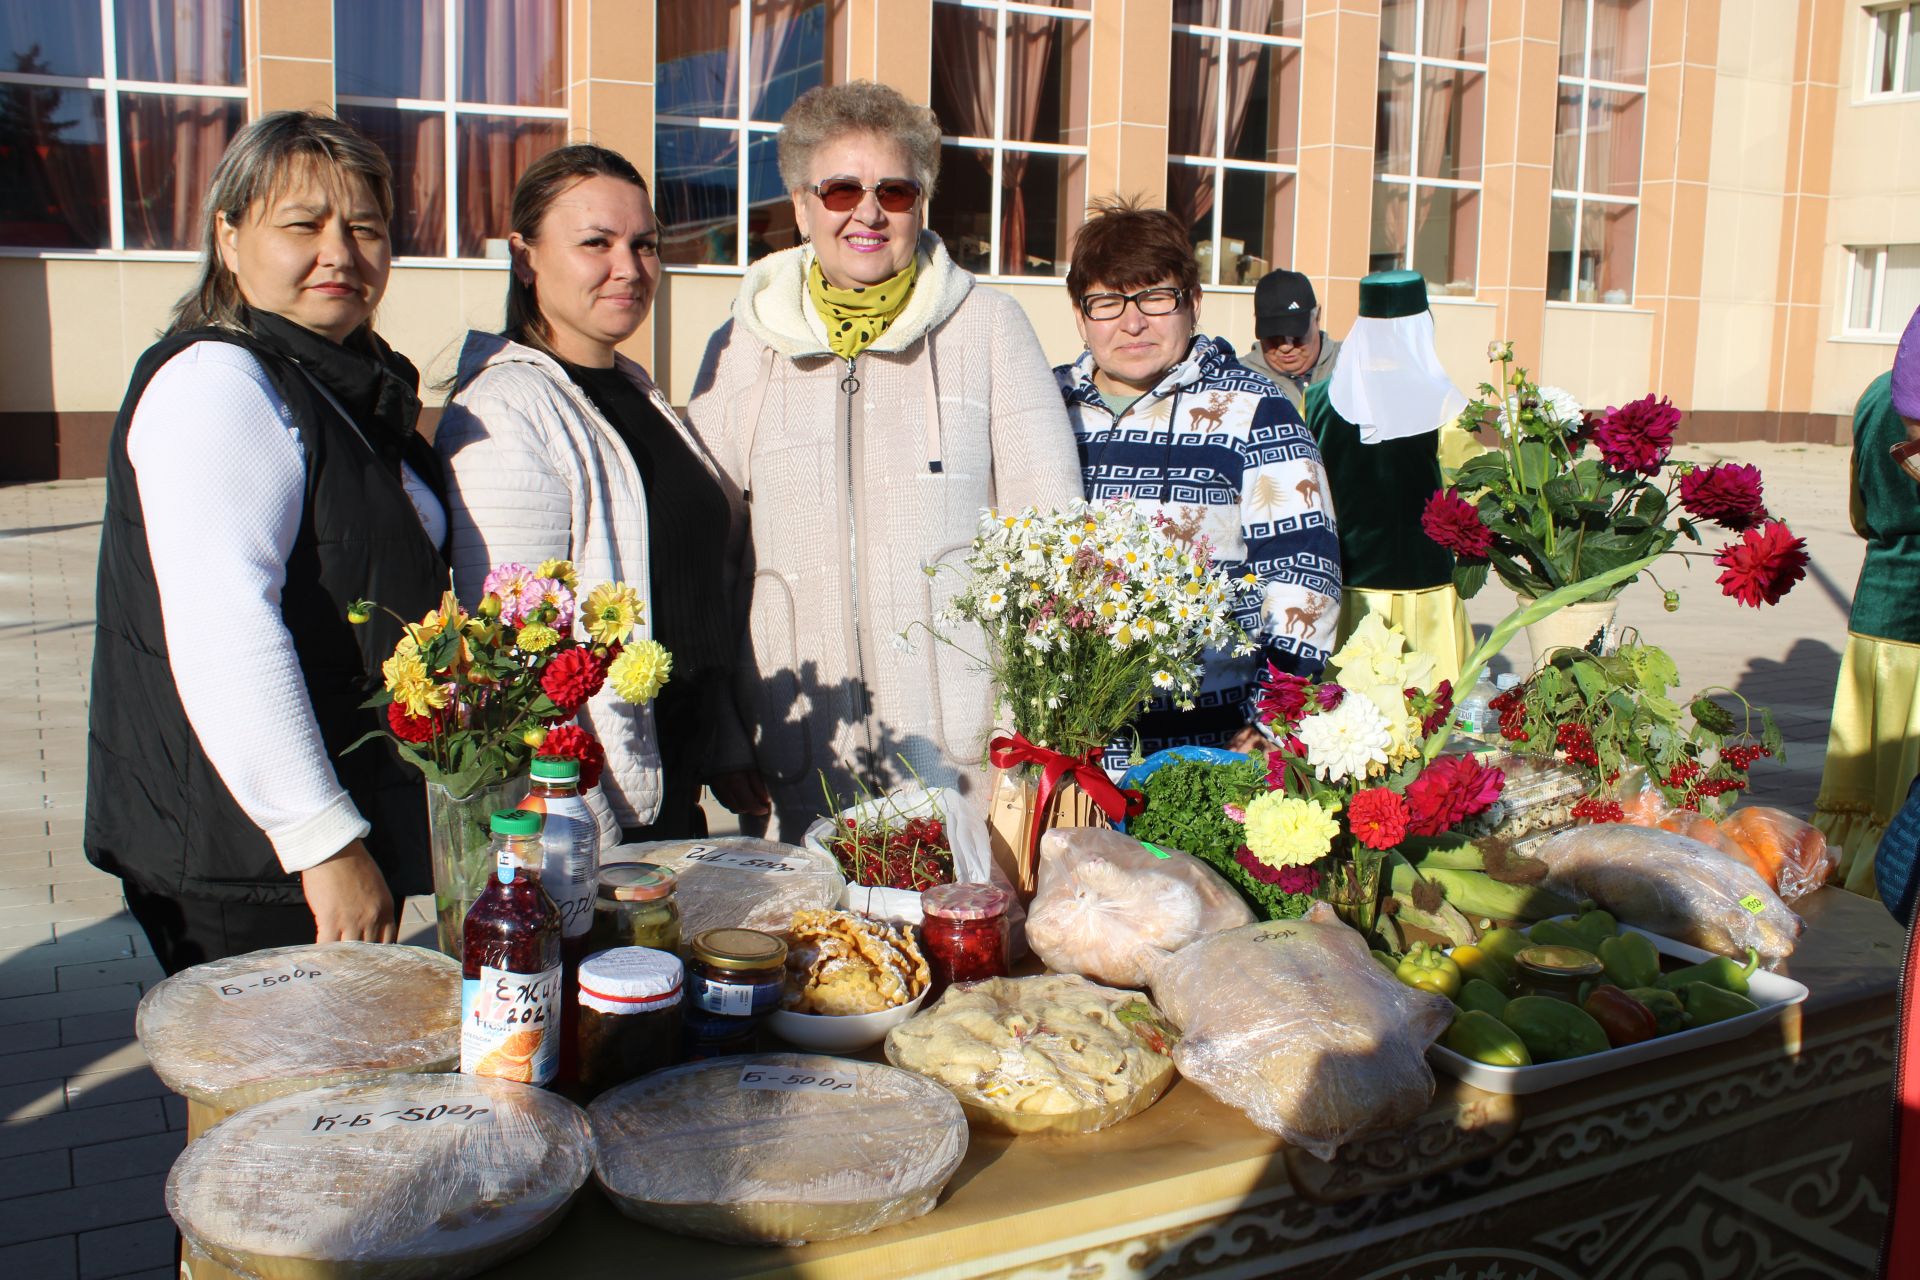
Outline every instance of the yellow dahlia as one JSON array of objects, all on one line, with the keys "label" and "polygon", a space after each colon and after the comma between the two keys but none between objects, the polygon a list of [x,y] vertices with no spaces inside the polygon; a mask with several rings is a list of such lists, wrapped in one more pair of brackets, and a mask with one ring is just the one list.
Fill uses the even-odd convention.
[{"label": "yellow dahlia", "polygon": [[668,651],[656,641],[647,638],[625,647],[609,668],[608,681],[621,698],[631,703],[643,703],[656,697],[671,674],[672,658]]},{"label": "yellow dahlia", "polygon": [[571,560],[555,558],[541,561],[535,572],[537,578],[550,578],[558,581],[570,590],[577,590],[577,573]]},{"label": "yellow dahlia", "polygon": [[381,665],[386,685],[395,702],[403,706],[410,716],[427,717],[448,704],[448,693],[442,685],[432,679],[421,659],[416,642],[410,636],[402,638],[391,657]]},{"label": "yellow dahlia", "polygon": [[1333,813],[1318,803],[1270,791],[1255,798],[1245,806],[1246,845],[1252,855],[1273,868],[1307,865],[1326,855],[1339,831],[1338,823]]},{"label": "yellow dahlia", "polygon": [[560,640],[560,635],[554,628],[538,623],[532,623],[521,628],[517,634],[516,645],[523,653],[540,653],[550,648]]},{"label": "yellow dahlia", "polygon": [[605,645],[626,642],[641,618],[643,607],[635,589],[621,582],[609,582],[597,587],[588,595],[581,616],[582,625],[595,642]]}]

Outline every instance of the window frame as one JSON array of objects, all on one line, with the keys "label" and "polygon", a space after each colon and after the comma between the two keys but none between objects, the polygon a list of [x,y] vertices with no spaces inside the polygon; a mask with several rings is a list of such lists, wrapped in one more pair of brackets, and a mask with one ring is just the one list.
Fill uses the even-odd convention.
[{"label": "window frame", "polygon": [[1009,14],[1086,22],[1091,37],[1093,14],[1091,7],[1076,9],[1019,0],[932,0],[932,4],[987,11],[995,14],[994,79],[999,91],[993,95],[993,138],[942,133],[941,146],[993,153],[989,177],[990,195],[987,226],[995,230],[990,243],[989,269],[977,278],[997,284],[1055,284],[1064,288],[1064,275],[1009,275],[1000,270],[1004,237],[998,233],[1002,224],[1003,158],[1008,150],[1040,155],[1077,157],[1087,163],[1090,146],[1005,140],[1005,103],[1007,40],[1007,19]]},{"label": "window frame", "polygon": [[[1554,286],[1549,273],[1544,290],[1546,307],[1602,308],[1622,311],[1635,309],[1639,295],[1639,238],[1643,223],[1638,215],[1643,196],[1625,197],[1594,195],[1579,189],[1551,188],[1549,192],[1549,219],[1552,200],[1573,200],[1574,209],[1567,299],[1558,301],[1551,296]],[[1632,287],[1626,300],[1619,303],[1579,301],[1577,285],[1581,239],[1586,207],[1590,203],[1616,207],[1636,209]],[[1572,86],[1580,89],[1580,128],[1576,171],[1583,188],[1586,176],[1593,92],[1602,91],[1638,94],[1644,103],[1648,100],[1649,85],[1593,78],[1594,30],[1594,11],[1596,0],[1585,0],[1586,25],[1583,40],[1580,76],[1556,75],[1556,105],[1559,90]],[[1641,125],[1640,153],[1636,169],[1636,187],[1644,192],[1645,175],[1646,130],[1644,117]],[[1550,232],[1547,252],[1552,254]]]},{"label": "window frame", "polygon": [[109,258],[133,261],[197,261],[200,250],[127,249],[126,245],[120,102],[121,95],[149,94],[246,102],[248,95],[243,60],[242,83],[236,86],[182,84],[131,79],[119,76],[115,0],[96,0],[100,12],[103,74],[99,76],[57,75],[0,70],[0,84],[102,93],[103,104],[102,146],[105,150],[109,245],[96,249],[0,245],[0,256],[42,259],[90,259]]},{"label": "window frame", "polygon": [[[1294,180],[1293,242],[1286,246],[1285,262],[1290,266],[1296,258],[1299,223],[1298,188],[1299,164],[1232,159],[1225,156],[1229,78],[1227,70],[1231,41],[1300,51],[1300,66],[1304,75],[1304,36],[1278,36],[1263,32],[1242,31],[1229,25],[1230,13],[1222,4],[1220,26],[1191,23],[1173,23],[1172,34],[1217,39],[1214,155],[1199,156],[1168,150],[1167,164],[1213,170],[1215,194],[1211,211],[1210,236],[1213,279],[1200,282],[1205,291],[1251,295],[1257,286],[1219,283],[1225,256],[1220,250],[1225,200],[1225,177],[1228,170],[1289,177]],[[1282,260],[1275,245],[1268,255],[1276,270]],[[1295,155],[1299,154],[1299,139],[1295,138]]]},{"label": "window frame", "polygon": [[1421,187],[1473,191],[1481,197],[1476,202],[1473,289],[1472,295],[1436,294],[1429,300],[1463,304],[1479,300],[1480,252],[1485,210],[1484,185],[1487,123],[1484,96],[1481,121],[1481,180],[1475,181],[1422,177],[1419,173],[1419,142],[1423,117],[1422,70],[1428,66],[1479,73],[1490,82],[1489,64],[1434,56],[1424,53],[1425,15],[1428,0],[1416,0],[1414,25],[1416,51],[1411,55],[1382,49],[1379,61],[1403,64],[1412,67],[1409,166],[1407,175],[1374,172],[1372,181],[1406,187],[1407,211],[1407,241],[1400,268],[1414,270],[1414,209]]},{"label": "window frame", "polygon": [[[1845,245],[1847,285],[1842,301],[1837,337],[1847,340],[1897,345],[1905,328],[1890,329],[1878,327],[1884,323],[1886,274],[1891,250],[1896,247],[1920,249],[1920,243],[1902,242],[1862,245]],[[1866,252],[1875,255],[1868,289],[1870,324],[1863,328],[1853,326],[1852,317],[1861,274],[1859,259]]]},{"label": "window frame", "polygon": [[[556,120],[569,126],[571,118],[571,42],[566,24],[572,21],[565,0],[556,0],[563,22],[561,40],[567,67],[563,91],[568,101],[564,107],[544,107],[463,102],[456,97],[459,86],[459,0],[431,0],[442,7],[443,31],[443,83],[447,88],[444,98],[410,98],[340,93],[338,46],[333,61],[334,107],[359,107],[443,115],[443,226],[445,254],[394,256],[392,265],[413,267],[439,265],[509,269],[509,257],[463,257],[459,252],[458,122],[461,116],[489,116],[533,120]],[[334,0],[327,0],[331,20]]]},{"label": "window frame", "polygon": [[1863,11],[1868,23],[1868,38],[1863,42],[1865,59],[1859,100],[1862,104],[1920,100],[1920,88],[1883,90],[1876,88],[1876,70],[1884,50],[1881,33],[1881,19],[1897,14],[1900,20],[1896,24],[1893,79],[1896,84],[1906,83],[1914,74],[1907,57],[1915,22],[1920,20],[1920,0],[1906,0],[1902,3],[1864,6]]}]

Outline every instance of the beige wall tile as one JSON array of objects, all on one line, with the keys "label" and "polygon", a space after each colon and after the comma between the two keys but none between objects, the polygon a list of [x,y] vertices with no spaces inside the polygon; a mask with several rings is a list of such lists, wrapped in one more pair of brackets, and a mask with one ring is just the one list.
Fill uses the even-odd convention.
[{"label": "beige wall tile", "polygon": [[331,112],[333,108],[334,79],[332,62],[299,61],[280,58],[262,58],[254,67],[250,78],[258,85],[257,96],[258,110],[262,113],[290,109]]},{"label": "beige wall tile", "polygon": [[1656,66],[1678,62],[1683,54],[1686,37],[1688,0],[1665,0],[1650,5],[1650,61]]},{"label": "beige wall tile", "polygon": [[646,82],[653,81],[655,63],[653,6],[642,0],[575,0],[572,9],[575,20],[576,50],[580,50],[579,37],[586,40],[584,60],[576,51],[573,73],[575,77]]},{"label": "beige wall tile", "polygon": [[1489,378],[1489,367],[1485,358],[1488,343],[1502,336],[1497,330],[1498,307],[1486,302],[1448,302],[1430,304],[1435,323],[1435,346],[1443,367],[1456,387],[1470,397],[1478,383]]},{"label": "beige wall tile", "polygon": [[1775,309],[1767,302],[1701,302],[1693,393],[1690,408],[1706,410],[1760,411],[1766,409],[1766,389],[1769,381]]},{"label": "beige wall tile", "polygon": [[1539,368],[1552,383],[1565,387],[1585,405],[1615,404],[1646,394],[1653,384],[1650,357],[1654,318],[1651,312],[1554,306],[1545,308],[1543,340]]},{"label": "beige wall tile", "polygon": [[259,55],[264,56],[331,60],[333,56],[333,6],[325,0],[252,0],[249,16],[256,25]]},{"label": "beige wall tile", "polygon": [[[1522,17],[1525,34],[1530,40],[1556,45],[1560,39],[1561,6],[1557,0],[1507,0],[1507,4],[1516,4],[1523,10]],[[1508,5],[1496,4],[1492,8],[1502,8]],[[1655,7],[1656,13],[1661,5],[1656,3]]]},{"label": "beige wall tile", "polygon": [[[1722,10],[1727,7],[1719,0],[1687,0],[1685,12],[1685,59],[1690,63],[1708,66],[1717,66]],[[1732,8],[1743,9],[1747,8],[1747,0],[1734,0]]]},{"label": "beige wall tile", "polygon": [[1660,394],[1671,396],[1681,406],[1693,404],[1700,312],[1700,303],[1695,298],[1668,298],[1656,316],[1655,332],[1651,335],[1653,368],[1648,387]]},{"label": "beige wall tile", "polygon": [[621,152],[645,174],[652,174],[654,157],[654,91],[652,85],[596,80],[573,86],[570,134],[573,141],[591,142]]},{"label": "beige wall tile", "polygon": [[1681,68],[1675,65],[1654,68],[1649,75],[1649,90],[1646,104],[1642,170],[1642,183],[1666,181],[1676,176],[1681,127]]},{"label": "beige wall tile", "polygon": [[1171,0],[1126,0],[1123,7],[1110,0],[1097,0],[1096,13],[1124,7],[1123,41],[1118,57],[1119,76],[1103,75],[1101,68],[1115,65],[1096,56],[1091,60],[1093,86],[1098,86],[1102,80],[1113,80],[1116,95],[1115,118],[1131,123],[1165,126],[1171,122],[1169,102],[1172,48],[1171,33]]}]

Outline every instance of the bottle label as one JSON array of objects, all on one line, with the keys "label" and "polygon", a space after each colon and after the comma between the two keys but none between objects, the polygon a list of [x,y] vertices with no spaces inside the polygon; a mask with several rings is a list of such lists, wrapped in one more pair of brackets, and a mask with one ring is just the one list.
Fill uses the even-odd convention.
[{"label": "bottle label", "polygon": [[559,911],[563,938],[583,937],[591,928],[596,892],[599,837],[598,825],[585,801],[578,796],[528,798],[520,807],[543,813],[541,883]]},{"label": "bottle label", "polygon": [[528,974],[483,967],[479,978],[462,981],[461,1072],[541,1085],[554,1079],[558,1061],[562,968],[557,966],[540,973]]},{"label": "bottle label", "polygon": [[695,997],[696,1006],[708,1012],[731,1016],[751,1016],[754,1011],[754,994],[756,989],[753,985],[728,983],[709,980],[700,985]]},{"label": "bottle label", "polygon": [[513,884],[517,874],[517,864],[509,842],[501,841],[496,853],[496,878],[503,884]]}]

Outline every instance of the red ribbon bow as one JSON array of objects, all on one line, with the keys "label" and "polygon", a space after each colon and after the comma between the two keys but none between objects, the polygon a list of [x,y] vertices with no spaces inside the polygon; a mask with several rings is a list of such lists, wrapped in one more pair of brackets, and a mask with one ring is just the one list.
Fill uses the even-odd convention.
[{"label": "red ribbon bow", "polygon": [[1145,808],[1145,795],[1137,790],[1122,791],[1108,776],[1100,764],[1101,748],[1095,746],[1081,758],[1039,746],[1017,733],[994,737],[989,744],[989,759],[995,767],[1008,770],[1026,762],[1043,765],[1029,836],[1027,855],[1028,866],[1037,865],[1037,848],[1042,829],[1039,817],[1045,813],[1058,782],[1069,775],[1111,821],[1118,822],[1137,815]]}]

